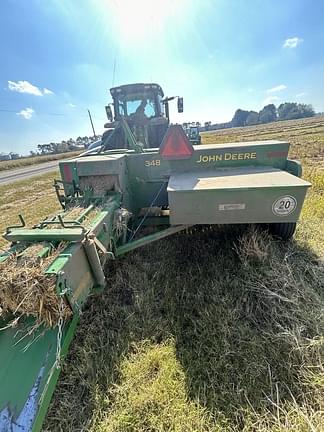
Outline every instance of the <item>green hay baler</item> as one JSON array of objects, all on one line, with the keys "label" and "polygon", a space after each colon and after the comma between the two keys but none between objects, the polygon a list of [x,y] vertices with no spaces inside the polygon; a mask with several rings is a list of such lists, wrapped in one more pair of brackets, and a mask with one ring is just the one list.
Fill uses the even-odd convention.
[{"label": "green hay baler", "polygon": [[[74,159],[60,162],[61,180],[55,181],[55,189],[63,210],[58,215],[44,220],[30,228],[21,216],[19,226],[8,227],[4,236],[12,244],[10,249],[0,256],[1,271],[5,271],[5,262],[13,257],[18,261],[38,243],[43,247],[38,253],[38,257],[45,257],[60,244],[61,248],[44,271],[47,278],[54,278],[58,302],[71,309],[71,318],[65,320],[61,315],[59,322],[51,328],[40,327],[29,333],[36,318],[32,316],[20,317],[15,327],[8,325],[13,316],[2,316],[0,335],[0,431],[40,431],[43,421],[60,372],[62,361],[67,352],[77,327],[82,309],[89,295],[105,288],[109,262],[130,251],[196,225],[247,224],[258,224],[285,240],[292,238],[301,210],[309,183],[301,179],[301,164],[288,158],[289,143],[276,141],[265,141],[192,146],[180,125],[170,125],[159,148],[146,148],[136,140],[126,121],[121,118],[116,129],[121,128],[125,139],[122,149],[111,150],[106,140],[99,146]],[[74,220],[69,216],[74,208],[82,208],[81,212]]]}]

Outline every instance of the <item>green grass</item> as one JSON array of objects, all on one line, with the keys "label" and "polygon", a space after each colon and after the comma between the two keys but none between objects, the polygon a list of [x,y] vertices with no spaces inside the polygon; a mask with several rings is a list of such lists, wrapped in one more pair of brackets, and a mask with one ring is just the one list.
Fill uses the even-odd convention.
[{"label": "green grass", "polygon": [[40,164],[46,162],[64,159],[68,158],[72,158],[80,154],[80,151],[74,151],[76,152],[71,152],[56,154],[44,155],[18,159],[16,160],[4,161],[0,161],[0,171],[4,171],[22,167],[36,164]]}]

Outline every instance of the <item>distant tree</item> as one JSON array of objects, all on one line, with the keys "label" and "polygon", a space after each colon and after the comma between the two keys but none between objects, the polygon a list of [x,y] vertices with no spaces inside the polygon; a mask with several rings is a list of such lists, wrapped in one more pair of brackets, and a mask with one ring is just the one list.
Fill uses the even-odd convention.
[{"label": "distant tree", "polygon": [[201,123],[199,122],[195,122],[195,126],[200,127],[201,127]]},{"label": "distant tree", "polygon": [[274,104],[269,104],[265,106],[264,107],[259,113],[259,123],[266,123],[274,121],[277,119],[277,110]]},{"label": "distant tree", "polygon": [[237,127],[244,126],[246,122],[246,120],[250,112],[245,110],[239,109],[237,109],[231,122],[231,123],[233,127]]},{"label": "distant tree", "polygon": [[314,109],[313,109],[312,105],[302,104],[298,104],[294,102],[286,102],[281,104],[278,108],[278,118],[281,120],[286,120],[302,118],[307,117],[311,117],[315,115]]},{"label": "distant tree", "polygon": [[254,111],[250,111],[245,121],[245,125],[254,125],[258,123],[259,121],[259,113],[258,113]]},{"label": "distant tree", "polygon": [[14,160],[21,158],[21,155],[17,153],[11,152],[9,154],[11,159]]},{"label": "distant tree", "polygon": [[294,118],[298,118],[299,114],[298,113],[298,104],[296,103],[287,102],[280,104],[278,108],[278,116],[279,120],[286,120]]},{"label": "distant tree", "polygon": [[209,130],[209,129],[211,125],[211,121],[208,121],[204,123],[204,126],[206,131]]},{"label": "distant tree", "polygon": [[307,104],[299,103],[298,106],[299,110],[302,115],[302,117],[310,117],[315,116],[315,112],[312,105],[311,104]]}]

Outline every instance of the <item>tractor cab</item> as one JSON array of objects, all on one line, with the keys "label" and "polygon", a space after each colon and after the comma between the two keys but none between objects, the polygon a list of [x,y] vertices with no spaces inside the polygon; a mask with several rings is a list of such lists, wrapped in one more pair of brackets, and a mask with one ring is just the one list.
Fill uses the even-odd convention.
[{"label": "tractor cab", "polygon": [[131,84],[113,88],[110,91],[113,100],[114,114],[114,119],[117,120],[122,116],[127,120],[137,122],[141,122],[160,117],[164,118],[164,111],[163,98],[164,94],[162,88],[156,84]]},{"label": "tractor cab", "polygon": [[121,122],[125,121],[138,142],[142,144],[144,148],[158,148],[160,145],[169,125],[169,101],[178,98],[178,112],[183,112],[183,99],[178,97],[164,97],[164,93],[160,85],[153,83],[134,83],[111,88],[110,91],[113,101],[112,103],[106,106],[106,112],[109,122],[104,125],[108,130],[104,133],[102,141],[108,143],[106,148],[113,149],[124,148],[127,144],[122,128],[119,127]]},{"label": "tractor cab", "polygon": [[199,127],[196,125],[191,125],[185,129],[186,134],[188,137],[190,142],[194,145],[202,144],[201,143],[201,137],[199,131]]}]

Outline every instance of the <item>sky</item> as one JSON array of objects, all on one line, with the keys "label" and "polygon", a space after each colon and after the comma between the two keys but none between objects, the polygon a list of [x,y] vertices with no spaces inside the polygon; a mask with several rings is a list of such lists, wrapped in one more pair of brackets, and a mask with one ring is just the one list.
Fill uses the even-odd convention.
[{"label": "sky", "polygon": [[175,103],[171,105],[170,113],[172,122],[199,121],[225,122],[230,120],[237,108],[259,111],[267,103],[279,104],[288,100],[313,104],[316,111],[324,111],[324,1],[316,0],[135,0],[0,0],[0,151],[27,154],[39,144],[93,134],[86,109],[92,112],[96,134],[102,133],[106,118],[104,106],[111,101],[109,87],[135,82],[158,82],[167,96],[182,96],[184,100],[184,113],[178,115]]}]

